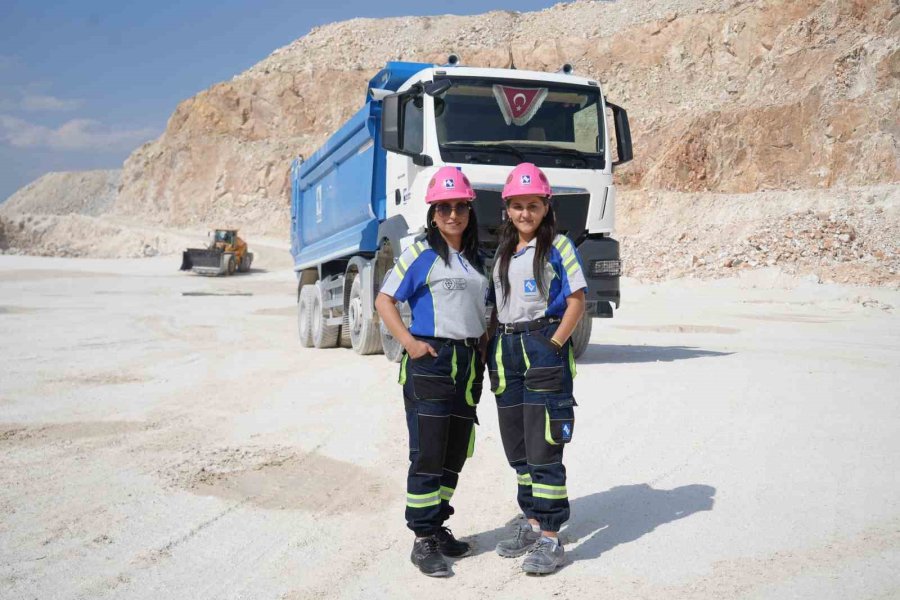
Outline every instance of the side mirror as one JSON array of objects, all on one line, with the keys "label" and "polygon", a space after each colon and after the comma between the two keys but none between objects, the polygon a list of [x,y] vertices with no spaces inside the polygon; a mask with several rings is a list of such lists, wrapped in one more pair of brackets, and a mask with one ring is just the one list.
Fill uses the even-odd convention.
[{"label": "side mirror", "polygon": [[626,110],[620,106],[607,102],[607,106],[612,109],[615,129],[616,139],[617,160],[612,163],[614,167],[627,162],[633,159],[632,143],[628,118]]},{"label": "side mirror", "polygon": [[402,114],[400,108],[400,94],[392,94],[383,98],[382,105],[381,142],[384,149],[388,151],[400,152],[402,147]]},{"label": "side mirror", "polygon": [[382,101],[381,136],[381,145],[384,150],[410,156],[416,165],[429,166],[434,163],[430,157],[422,153],[423,139],[422,93],[420,84],[418,89],[398,94],[394,94],[384,97]]}]

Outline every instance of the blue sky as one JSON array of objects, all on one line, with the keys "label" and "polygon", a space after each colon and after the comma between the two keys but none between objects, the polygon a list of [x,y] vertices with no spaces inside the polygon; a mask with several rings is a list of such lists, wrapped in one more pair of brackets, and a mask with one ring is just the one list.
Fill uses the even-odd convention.
[{"label": "blue sky", "polygon": [[117,168],[136,146],[159,135],[178,102],[249,68],[274,50],[308,33],[312,27],[351,18],[438,14],[475,14],[498,9],[528,11],[550,7],[556,2],[528,0],[455,0],[433,3],[409,0],[324,2],[308,7],[304,2],[279,0],[235,1],[128,2],[100,0],[62,1],[0,0],[0,202],[24,185],[48,171]]}]

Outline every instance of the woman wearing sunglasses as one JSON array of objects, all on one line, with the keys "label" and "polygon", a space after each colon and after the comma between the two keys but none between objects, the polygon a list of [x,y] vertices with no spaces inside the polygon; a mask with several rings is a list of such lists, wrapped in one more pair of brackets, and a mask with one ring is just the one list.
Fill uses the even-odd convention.
[{"label": "woman wearing sunglasses", "polygon": [[[456,539],[444,523],[454,512],[451,502],[463,464],[473,454],[477,405],[481,392],[484,367],[480,352],[486,342],[485,323],[485,301],[488,283],[478,248],[477,220],[472,207],[475,194],[466,176],[457,167],[441,167],[429,182],[425,199],[428,207],[425,239],[411,244],[402,254],[384,282],[376,301],[376,308],[386,327],[405,349],[401,362],[399,382],[402,386],[409,437],[406,517],[407,525],[416,535],[410,559],[424,574],[437,577],[451,575],[445,557],[462,557],[471,551],[469,544]],[[411,325],[407,330],[395,304],[399,301],[408,301],[412,315]]]}]

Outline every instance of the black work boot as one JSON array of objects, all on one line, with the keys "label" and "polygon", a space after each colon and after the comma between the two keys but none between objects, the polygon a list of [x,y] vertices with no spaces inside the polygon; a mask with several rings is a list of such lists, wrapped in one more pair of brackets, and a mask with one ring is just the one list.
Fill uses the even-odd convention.
[{"label": "black work boot", "polygon": [[443,577],[451,575],[450,570],[444,558],[439,549],[439,543],[435,535],[423,537],[416,537],[411,554],[411,560],[419,569],[423,573],[429,576],[436,577]]},{"label": "black work boot", "polygon": [[457,540],[450,529],[446,527],[443,527],[435,533],[435,537],[438,542],[440,552],[445,556],[457,558],[465,556],[471,552],[471,547],[469,543]]}]

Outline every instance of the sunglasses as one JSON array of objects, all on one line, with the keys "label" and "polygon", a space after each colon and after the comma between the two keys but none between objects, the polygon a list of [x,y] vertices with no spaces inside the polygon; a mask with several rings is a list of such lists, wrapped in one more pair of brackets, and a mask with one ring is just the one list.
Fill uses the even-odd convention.
[{"label": "sunglasses", "polygon": [[435,206],[435,213],[445,218],[454,213],[460,216],[467,215],[470,211],[471,208],[469,203],[460,203],[455,205],[443,204],[439,204]]}]

